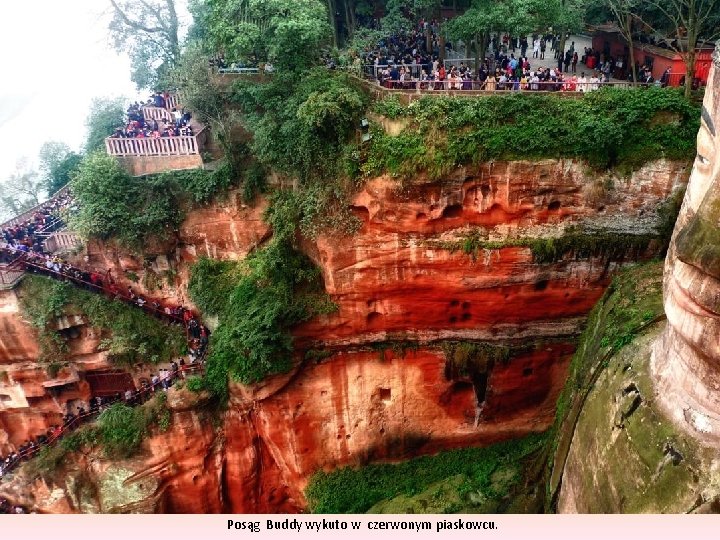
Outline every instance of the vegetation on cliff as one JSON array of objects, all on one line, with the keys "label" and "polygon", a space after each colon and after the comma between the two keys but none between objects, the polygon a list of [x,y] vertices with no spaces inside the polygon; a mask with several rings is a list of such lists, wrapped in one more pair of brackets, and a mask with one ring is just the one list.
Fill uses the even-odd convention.
[{"label": "vegetation on cliff", "polygon": [[155,428],[162,432],[169,428],[171,420],[170,412],[166,405],[167,394],[161,392],[152,399],[139,407],[131,407],[119,402],[104,410],[98,418],[96,423],[83,426],[62,438],[56,445],[44,447],[33,460],[27,464],[30,475],[46,475],[58,470],[73,452],[78,452],[84,449],[98,448],[102,450],[107,458],[115,460],[131,457],[138,452],[145,437]]},{"label": "vegetation on cliff", "polygon": [[517,247],[530,248],[535,263],[542,264],[558,262],[570,254],[577,259],[584,259],[592,257],[602,257],[615,260],[634,260],[645,252],[653,240],[664,241],[659,235],[618,233],[606,231],[587,231],[571,228],[560,237],[525,237],[511,238],[501,241],[491,241],[484,238],[482,229],[474,229],[463,238],[455,241],[433,242],[433,246],[454,251],[461,251],[476,259],[481,251]]},{"label": "vegetation on cliff", "polygon": [[49,365],[55,370],[66,360],[68,345],[64,331],[56,330],[58,317],[77,315],[84,318],[91,326],[101,330],[102,336],[99,348],[108,352],[109,358],[112,362],[124,365],[139,363],[155,363],[169,359],[186,351],[186,341],[182,329],[176,326],[169,326],[126,304],[78,288],[70,284],[38,276],[29,275],[24,278],[20,295],[23,314],[37,330],[40,347],[40,361]]},{"label": "vegetation on cliff", "polygon": [[[403,497],[404,504],[394,509],[394,513],[408,512],[407,507],[418,506],[405,498],[421,495],[430,488],[437,490],[442,500],[436,512],[456,512],[501,511],[512,506],[511,494],[522,481],[531,457],[541,449],[545,441],[544,435],[532,435],[525,438],[493,445],[483,448],[473,448],[441,452],[437,455],[420,457],[395,464],[371,464],[356,468],[344,467],[330,472],[318,471],[312,477],[306,491],[310,509],[315,513],[363,513],[380,503]],[[427,510],[419,506],[415,511],[422,512]]]},{"label": "vegetation on cliff", "polygon": [[684,98],[679,91],[651,88],[641,91],[610,89],[588,93],[580,99],[567,99],[561,96],[523,93],[467,99],[463,98],[428,96],[405,107],[392,97],[373,104],[373,111],[392,119],[404,119],[409,125],[399,136],[386,135],[382,129],[375,129],[367,159],[362,168],[367,175],[386,173],[407,178],[426,170],[431,179],[438,179],[458,166],[496,160],[562,158],[581,158],[597,168],[628,166],[636,167],[648,161],[661,158],[691,160],[695,151],[695,135],[699,127],[699,106]]},{"label": "vegetation on cliff", "polygon": [[[194,206],[208,202],[237,184],[238,179],[231,176],[228,165],[224,164],[212,171],[203,169],[184,171],[173,171],[142,177],[131,177],[115,158],[102,152],[95,152],[83,160],[71,182],[71,188],[78,205],[78,210],[71,216],[71,228],[83,236],[104,239],[115,238],[127,247],[138,249],[151,240],[166,240],[175,234],[187,210]],[[252,178],[255,183],[262,183],[256,178]],[[253,171],[255,177],[259,171]]]},{"label": "vegetation on cliff", "polygon": [[207,362],[205,381],[209,391],[220,397],[226,397],[228,376],[247,384],[257,382],[269,375],[287,371],[292,366],[292,326],[317,315],[332,312],[337,308],[326,295],[319,270],[295,245],[295,218],[286,214],[300,212],[297,200],[291,192],[280,192],[275,195],[265,218],[273,225],[274,234],[268,244],[253,252],[241,263],[203,259],[193,266],[189,287],[190,296],[205,315],[218,315],[219,325],[212,335]]},{"label": "vegetation on cliff", "polygon": [[553,470],[548,486],[550,502],[556,493],[565,459],[584,400],[599,375],[618,351],[633,341],[636,335],[652,322],[664,314],[662,299],[662,273],[663,265],[661,261],[653,261],[626,269],[617,275],[609,288],[590,314],[587,325],[571,362],[567,381],[557,401],[556,420],[549,437],[551,448],[550,456],[554,455]]}]

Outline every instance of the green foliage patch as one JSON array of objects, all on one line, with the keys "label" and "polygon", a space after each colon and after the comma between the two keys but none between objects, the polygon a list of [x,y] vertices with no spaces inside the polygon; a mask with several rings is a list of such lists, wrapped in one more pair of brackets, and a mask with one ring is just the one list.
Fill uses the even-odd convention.
[{"label": "green foliage patch", "polygon": [[570,254],[576,259],[586,259],[592,257],[602,257],[608,259],[634,259],[648,249],[652,240],[664,241],[659,234],[630,234],[605,231],[587,231],[571,228],[561,237],[513,238],[502,241],[489,241],[484,239],[482,230],[478,229],[471,231],[465,238],[450,242],[437,242],[432,245],[453,251],[461,251],[476,259],[482,250],[495,250],[513,247],[525,247],[530,249],[535,262],[541,264],[558,262]]},{"label": "green foliage patch", "polygon": [[82,426],[72,433],[67,434],[54,445],[45,447],[26,465],[30,476],[47,476],[62,467],[72,453],[95,448],[101,448],[108,459],[121,459],[130,457],[137,453],[144,439],[155,426],[162,433],[170,427],[171,414],[166,405],[167,395],[161,391],[152,399],[139,407],[130,407],[122,403],[113,404],[102,412],[95,423]]},{"label": "green foliage patch", "polygon": [[[237,81],[233,89],[233,101],[240,108],[244,125],[253,135],[251,150],[262,166],[299,181],[294,197],[296,215],[284,213],[284,217],[297,219],[303,233],[313,238],[322,228],[351,234],[360,226],[349,210],[349,195],[356,187],[353,181],[359,170],[359,154],[351,139],[370,101],[359,83],[347,74],[317,68],[299,74],[278,72],[268,81],[262,84],[252,81]],[[259,184],[260,176],[251,168],[246,181],[248,190]],[[248,193],[244,198],[252,199],[252,193]]]},{"label": "green foliage patch", "polygon": [[402,177],[409,177],[426,169],[431,179],[438,178],[456,166],[498,160],[545,158],[581,158],[597,168],[621,167],[626,162],[635,168],[650,160],[662,157],[687,160],[692,158],[695,151],[695,135],[699,127],[699,106],[685,99],[679,91],[651,88],[639,90],[607,89],[589,93],[578,99],[569,99],[554,95],[519,94],[473,98],[425,97],[404,107],[394,97],[373,104],[374,111],[390,118],[407,118],[410,122],[409,129],[394,138],[380,130],[375,131],[363,171],[370,176],[386,172]]},{"label": "green foliage patch", "polygon": [[220,324],[211,337],[205,377],[205,385],[215,396],[226,398],[228,375],[246,384],[257,382],[269,375],[286,371],[291,367],[292,341],[290,330],[294,325],[320,314],[329,313],[337,309],[325,294],[320,273],[310,260],[295,247],[296,216],[299,211],[292,193],[279,191],[274,197],[265,217],[273,225],[274,236],[267,245],[255,251],[240,263],[202,259],[192,268],[189,292],[197,306],[207,315],[216,315]]},{"label": "green foliage patch", "polygon": [[66,361],[67,344],[61,332],[55,330],[57,318],[64,315],[84,315],[91,326],[101,329],[102,337],[100,348],[109,352],[109,358],[117,364],[130,365],[139,362],[150,362],[155,363],[169,359],[186,351],[186,342],[182,329],[176,326],[169,326],[126,304],[78,288],[64,282],[60,282],[44,277],[28,275],[23,281],[21,292],[21,308],[24,314],[39,333],[40,357],[41,362],[52,364]]},{"label": "green foliage patch", "polygon": [[83,236],[104,239],[115,238],[127,247],[139,249],[151,239],[166,240],[175,234],[187,210],[195,206],[207,203],[217,196],[225,193],[242,179],[243,170],[235,175],[226,161],[213,171],[202,169],[166,172],[142,177],[131,177],[115,158],[102,152],[96,152],[85,158],[80,164],[71,184],[72,191],[79,204],[79,210],[71,218],[72,228]]},{"label": "green foliage patch", "polygon": [[364,513],[378,502],[402,495],[416,495],[434,483],[459,475],[463,475],[463,481],[459,488],[461,495],[467,498],[470,492],[477,491],[486,496],[506,495],[506,493],[495,493],[492,477],[495,472],[507,465],[517,465],[540,449],[545,442],[544,435],[532,435],[525,438],[493,445],[485,448],[472,448],[442,452],[436,455],[416,458],[397,464],[372,464],[357,468],[347,467],[337,469],[329,473],[321,470],[313,475],[306,490],[306,494],[311,511],[315,513]]}]

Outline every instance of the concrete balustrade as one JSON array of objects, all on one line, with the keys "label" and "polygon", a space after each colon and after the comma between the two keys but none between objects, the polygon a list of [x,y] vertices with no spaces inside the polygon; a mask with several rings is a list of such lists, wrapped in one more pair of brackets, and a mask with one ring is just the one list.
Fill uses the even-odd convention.
[{"label": "concrete balustrade", "polygon": [[109,137],[105,139],[106,148],[108,155],[121,156],[162,156],[185,155],[192,155],[200,153],[197,135],[193,136],[180,136],[153,138],[119,138]]}]

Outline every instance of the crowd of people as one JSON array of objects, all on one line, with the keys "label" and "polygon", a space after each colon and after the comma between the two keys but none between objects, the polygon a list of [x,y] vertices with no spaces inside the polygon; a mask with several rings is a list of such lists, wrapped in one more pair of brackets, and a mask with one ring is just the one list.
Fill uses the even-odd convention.
[{"label": "crowd of people", "polygon": [[195,373],[204,368],[201,361],[192,360],[188,365],[183,358],[171,361],[168,368],[160,368],[157,374],[152,374],[149,379],[142,379],[139,389],[127,390],[123,393],[117,393],[113,396],[98,396],[91,398],[87,408],[83,405],[77,405],[75,411],[70,410],[63,416],[62,425],[56,424],[44,431],[31,438],[26,440],[13,451],[4,456],[0,455],[0,478],[9,473],[22,463],[34,457],[44,447],[52,445],[64,436],[78,428],[82,424],[92,420],[104,410],[116,403],[124,403],[129,406],[141,405],[147,401],[159,391],[166,391],[176,383],[178,379],[185,379],[189,373]]},{"label": "crowd of people", "polygon": [[[365,66],[365,74],[376,79],[379,84],[388,88],[424,90],[489,90],[572,91],[589,92],[609,83],[612,77],[625,82],[627,59],[614,57],[585,47],[583,55],[575,49],[575,43],[567,35],[564,50],[560,50],[561,35],[551,31],[529,37],[512,37],[506,34],[494,34],[487,40],[487,56],[481,59],[476,69],[462,61],[440,59],[438,38],[435,25],[430,24],[432,48],[428,51],[425,23],[421,21],[417,26],[407,31],[401,31],[379,41],[376,48],[360,53],[359,63]],[[649,68],[638,66],[638,83],[668,85],[669,69],[659,83],[654,80]],[[535,64],[544,59],[548,48],[558,62],[550,67]]]},{"label": "crowd of people", "polygon": [[172,108],[166,118],[147,120],[143,111],[144,107],[149,107],[165,109],[169,97],[167,93],[154,93],[145,104],[133,103],[129,106],[126,112],[127,119],[124,126],[118,126],[110,137],[117,138],[156,138],[182,136],[191,136],[195,134],[190,123],[192,116],[189,111]]},{"label": "crowd of people", "polygon": [[425,67],[420,68],[420,77],[412,77],[412,68],[407,66],[388,66],[378,71],[378,81],[382,86],[399,89],[440,90],[488,90],[571,91],[588,92],[596,90],[607,80],[594,71],[589,78],[582,71],[580,75],[563,72],[554,68],[541,67],[532,69],[528,57],[516,59],[512,52],[509,57],[502,55],[494,71],[488,59],[481,64],[479,70],[475,72],[463,62],[456,66],[445,67],[444,63],[436,59],[432,62],[429,73]]},{"label": "crowd of people", "polygon": [[184,377],[186,373],[202,369],[210,333],[192,311],[182,306],[165,305],[136,293],[130,285],[125,292],[117,284],[109,271],[105,273],[75,267],[56,255],[46,252],[36,235],[50,223],[55,223],[54,218],[61,210],[72,208],[73,200],[71,194],[65,192],[46,203],[25,221],[3,228],[3,242],[0,246],[0,260],[22,264],[26,272],[49,276],[135,306],[168,323],[182,325],[185,330],[188,346],[188,356],[174,359],[164,368],[139,381],[139,389],[129,389],[123,394],[108,397],[94,396],[88,405],[74,405],[74,411],[69,403],[62,425],[54,425],[24,442],[7,455],[0,456],[0,478],[25,460],[31,458],[44,446],[51,444],[83,422],[93,418],[106,407],[119,401],[132,405],[142,404],[156,391],[162,389],[167,390],[180,377]]},{"label": "crowd of people", "polygon": [[11,263],[22,252],[28,252],[41,253],[43,249],[42,243],[46,235],[64,226],[63,214],[70,209],[73,204],[73,198],[67,190],[60,195],[48,200],[36,209],[32,214],[22,221],[12,220],[3,226],[0,235],[0,248],[6,247],[11,249],[0,252],[0,263]]}]

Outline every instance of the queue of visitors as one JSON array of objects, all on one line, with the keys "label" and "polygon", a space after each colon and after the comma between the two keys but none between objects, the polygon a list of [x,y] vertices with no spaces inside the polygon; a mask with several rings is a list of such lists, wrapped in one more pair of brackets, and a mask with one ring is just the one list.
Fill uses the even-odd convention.
[{"label": "queue of visitors", "polygon": [[20,252],[28,252],[41,253],[43,249],[42,243],[47,235],[63,227],[64,223],[62,214],[70,209],[73,204],[73,199],[69,192],[65,192],[45,202],[34,211],[32,215],[21,221],[12,220],[5,224],[0,233],[0,248],[11,248],[0,252],[0,263],[9,263],[16,259]]},{"label": "queue of visitors", "polygon": [[172,360],[167,368],[161,369],[148,379],[140,379],[140,388],[110,397],[95,396],[85,409],[84,405],[75,406],[75,410],[71,410],[70,402],[62,425],[55,425],[27,440],[8,455],[0,457],[0,478],[22,462],[34,456],[42,447],[53,443],[82,422],[90,419],[111,404],[121,400],[130,405],[140,404],[159,389],[167,390],[178,377],[184,377],[187,372],[202,369],[210,332],[197,318],[193,312],[183,306],[163,305],[158,301],[136,294],[130,286],[125,293],[116,284],[109,271],[104,275],[100,272],[75,267],[59,257],[43,251],[42,244],[36,236],[60,210],[71,208],[73,200],[71,194],[64,192],[46,203],[31,217],[21,223],[3,228],[3,242],[0,246],[0,259],[22,264],[26,271],[73,283],[77,286],[99,293],[135,306],[171,324],[182,325],[185,329],[189,352],[187,363],[184,357]]},{"label": "queue of visitors", "polygon": [[473,73],[472,69],[461,62],[459,66],[453,66],[447,69],[441,61],[433,60],[430,74],[423,68],[419,78],[413,78],[407,66],[391,66],[378,71],[378,81],[382,86],[399,89],[440,90],[488,90],[570,91],[589,92],[598,89],[604,81],[595,72],[588,78],[583,71],[580,76],[567,74],[553,68],[541,67],[532,71],[527,57],[516,59],[512,53],[509,58],[502,57],[499,65],[493,72],[487,59],[481,66],[477,73]]},{"label": "queue of visitors", "polygon": [[160,368],[159,374],[153,374],[149,380],[145,379],[141,380],[141,387],[137,390],[128,390],[123,394],[118,393],[114,396],[106,397],[97,396],[91,399],[87,410],[84,405],[78,405],[74,412],[69,410],[63,417],[62,425],[56,424],[32,438],[26,440],[13,451],[5,456],[0,456],[0,478],[9,473],[22,463],[34,457],[44,447],[52,445],[64,436],[76,429],[82,424],[91,420],[113,404],[121,402],[131,406],[141,405],[149,400],[159,390],[166,391],[180,378],[185,379],[188,373],[195,373],[202,370],[203,366],[201,362],[187,364],[181,357],[177,362],[173,360],[168,368]]},{"label": "queue of visitors", "polygon": [[8,500],[4,498],[0,498],[0,514],[24,514],[28,513],[26,508],[21,505],[15,505],[11,504]]},{"label": "queue of visitors", "polygon": [[169,94],[154,93],[145,105],[135,102],[129,106],[126,113],[127,120],[124,126],[118,126],[110,137],[117,138],[155,138],[181,136],[193,136],[194,132],[190,123],[192,116],[190,112],[173,108],[168,117],[164,119],[146,120],[142,109],[146,107],[165,108]]}]

